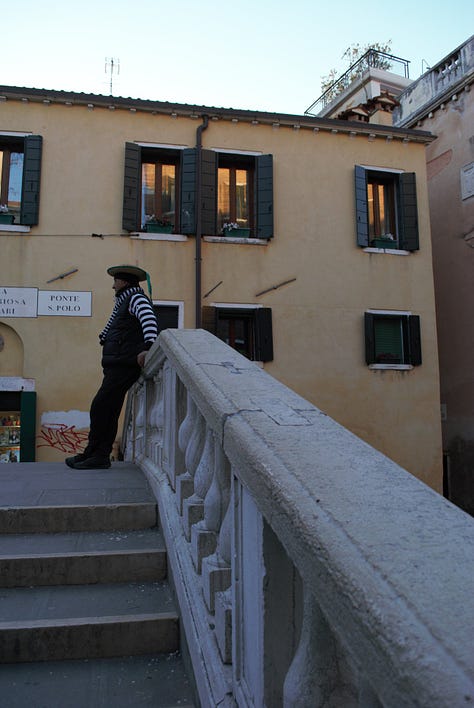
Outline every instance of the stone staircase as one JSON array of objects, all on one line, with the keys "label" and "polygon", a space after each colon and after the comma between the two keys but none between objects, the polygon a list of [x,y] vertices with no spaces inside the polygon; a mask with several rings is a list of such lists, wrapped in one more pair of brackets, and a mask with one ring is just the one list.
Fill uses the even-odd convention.
[{"label": "stone staircase", "polygon": [[148,706],[194,706],[191,687],[180,652],[179,620],[167,573],[166,550],[158,527],[156,502],[141,471],[129,463],[114,463],[110,470],[74,471],[61,464],[20,463],[16,465],[0,465],[0,638],[0,705],[4,708],[112,708]]}]

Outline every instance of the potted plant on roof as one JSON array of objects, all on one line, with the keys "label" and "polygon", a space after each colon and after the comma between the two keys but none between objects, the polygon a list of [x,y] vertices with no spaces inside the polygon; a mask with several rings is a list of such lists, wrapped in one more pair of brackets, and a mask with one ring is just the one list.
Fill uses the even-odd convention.
[{"label": "potted plant on roof", "polygon": [[154,214],[146,217],[145,230],[149,233],[172,233],[173,227],[169,219],[157,217]]},{"label": "potted plant on roof", "polygon": [[227,237],[238,238],[248,238],[250,234],[250,228],[245,227],[241,227],[238,223],[235,222],[223,223],[222,232],[223,236]]},{"label": "potted plant on roof", "polygon": [[0,205],[0,224],[9,224],[9,225],[13,224],[14,220],[14,214],[10,213],[9,210],[8,205]]}]

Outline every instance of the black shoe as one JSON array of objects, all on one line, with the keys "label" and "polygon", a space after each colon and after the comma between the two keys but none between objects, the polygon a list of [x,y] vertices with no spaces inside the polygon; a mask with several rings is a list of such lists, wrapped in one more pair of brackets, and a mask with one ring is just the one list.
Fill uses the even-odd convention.
[{"label": "black shoe", "polygon": [[73,456],[69,457],[65,459],[65,464],[72,468],[74,467],[75,463],[85,460],[88,456],[83,453],[80,453]]},{"label": "black shoe", "polygon": [[111,464],[109,458],[91,456],[70,465],[75,469],[80,469],[78,470],[87,469],[106,469],[110,468]]}]

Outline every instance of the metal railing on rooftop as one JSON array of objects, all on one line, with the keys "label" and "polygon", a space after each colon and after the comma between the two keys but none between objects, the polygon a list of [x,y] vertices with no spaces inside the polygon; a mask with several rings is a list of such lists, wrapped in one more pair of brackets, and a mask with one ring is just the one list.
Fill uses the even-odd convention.
[{"label": "metal railing on rooftop", "polygon": [[409,61],[374,49],[369,49],[358,61],[351,65],[347,71],[329,86],[319,98],[305,110],[305,115],[311,115],[316,116],[336,97],[341,93],[357,78],[363,75],[366,70],[373,68],[388,70],[392,68],[394,64],[402,65],[404,78],[409,78]]}]

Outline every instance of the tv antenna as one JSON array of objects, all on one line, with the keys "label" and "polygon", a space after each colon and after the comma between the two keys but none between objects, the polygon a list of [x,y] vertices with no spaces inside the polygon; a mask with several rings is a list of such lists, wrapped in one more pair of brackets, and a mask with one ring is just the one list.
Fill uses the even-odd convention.
[{"label": "tv antenna", "polygon": [[110,73],[110,80],[109,85],[110,95],[113,95],[113,82],[114,74],[120,75],[120,60],[115,58],[111,57],[110,58],[106,57],[105,62],[105,73]]}]

